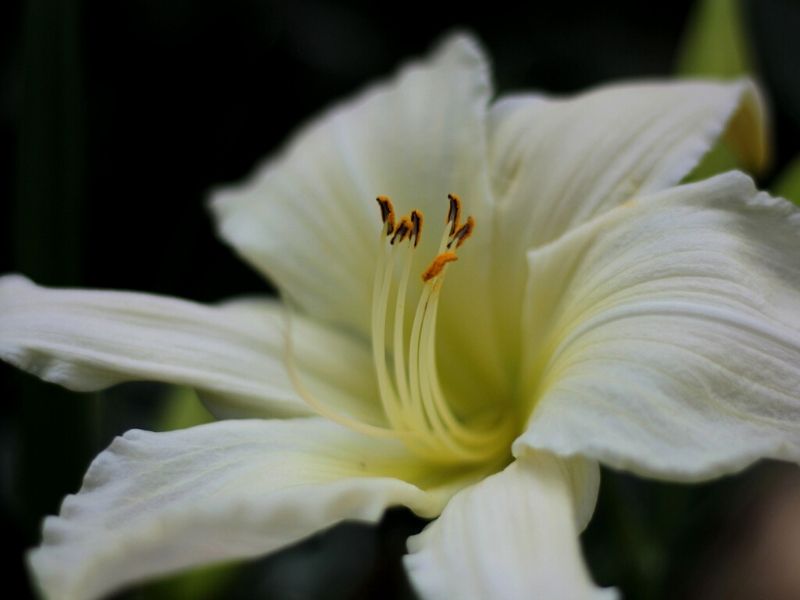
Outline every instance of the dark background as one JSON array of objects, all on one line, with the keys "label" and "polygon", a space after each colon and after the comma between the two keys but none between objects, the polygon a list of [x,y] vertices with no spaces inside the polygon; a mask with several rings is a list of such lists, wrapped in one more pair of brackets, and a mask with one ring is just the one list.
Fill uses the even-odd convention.
[{"label": "dark background", "polygon": [[[397,3],[311,1],[33,0],[0,2],[0,272],[20,271],[42,284],[143,290],[208,302],[269,287],[216,240],[205,203],[209,187],[241,178],[303,121],[330,103],[389,73],[405,59],[425,53],[440,36],[457,24],[477,33],[493,59],[498,92],[532,87],[566,93],[613,79],[671,75],[692,1],[663,1],[483,3],[473,10],[414,1]],[[709,589],[709,578],[731,566],[731,554],[751,543],[767,498],[793,473],[772,464],[720,482],[691,487],[642,481],[606,471],[597,514],[584,539],[589,564],[598,582],[618,585],[629,598],[697,597]],[[4,549],[16,558],[4,568],[4,589],[29,593],[21,553],[36,542],[42,515],[55,512],[63,495],[76,491],[89,460],[117,434],[133,426],[152,427],[163,388],[152,385],[126,385],[95,395],[71,394],[0,365],[0,520]],[[411,597],[399,565],[405,537],[424,525],[404,510],[393,510],[378,529],[345,525],[276,556],[244,565],[223,597],[333,598]],[[744,1],[746,27],[760,76],[771,99],[776,145],[774,168],[760,180],[763,186],[800,151],[800,80],[798,76],[800,9],[792,0]],[[166,588],[153,585],[129,593],[130,597],[158,597]]]}]

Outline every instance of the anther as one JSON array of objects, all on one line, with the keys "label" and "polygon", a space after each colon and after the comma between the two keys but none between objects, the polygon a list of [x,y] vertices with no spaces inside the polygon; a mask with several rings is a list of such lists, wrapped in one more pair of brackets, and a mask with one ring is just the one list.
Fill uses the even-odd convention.
[{"label": "anther", "polygon": [[475,223],[473,216],[469,216],[465,224],[460,227],[453,235],[451,240],[447,245],[448,250],[455,241],[457,249],[473,234]]},{"label": "anther", "polygon": [[407,217],[403,217],[395,229],[392,237],[390,241],[390,244],[394,245],[397,241],[401,242],[405,239],[411,235],[412,229],[412,224]]},{"label": "anther", "polygon": [[434,278],[441,273],[445,265],[450,262],[456,261],[458,258],[454,252],[445,252],[433,258],[434,259],[422,275],[423,282],[427,282]]},{"label": "anther", "polygon": [[381,195],[376,198],[376,200],[380,207],[382,221],[386,228],[386,236],[393,234],[395,223],[395,215],[392,203],[389,197]]},{"label": "anther", "polygon": [[450,236],[454,235],[459,226],[461,211],[461,201],[459,196],[455,194],[448,194],[448,198],[450,202],[449,209],[447,215],[446,223],[451,224]]},{"label": "anther", "polygon": [[423,216],[421,212],[417,210],[412,210],[410,217],[412,227],[410,236],[413,238],[413,244],[416,249],[419,242],[421,234],[423,222]]}]

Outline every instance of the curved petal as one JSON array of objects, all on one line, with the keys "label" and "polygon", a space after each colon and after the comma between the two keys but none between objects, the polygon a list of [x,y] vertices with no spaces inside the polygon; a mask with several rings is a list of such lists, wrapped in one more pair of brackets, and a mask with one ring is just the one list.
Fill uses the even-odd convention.
[{"label": "curved petal", "polygon": [[617,595],[611,590],[600,590],[593,585],[581,555],[574,511],[577,493],[586,493],[593,501],[596,496],[596,479],[582,489],[573,487],[572,467],[579,459],[567,463],[548,455],[534,454],[517,460],[503,471],[457,493],[446,507],[441,516],[420,534],[409,539],[410,554],[405,557],[405,565],[414,587],[427,600],[458,598],[501,598],[510,600],[528,598],[612,598]]},{"label": "curved petal", "polygon": [[528,335],[528,388],[538,400],[527,431],[514,444],[515,453],[532,447],[563,455],[581,454],[639,474],[682,480],[699,480],[737,470],[764,456],[800,462],[800,211],[788,202],[756,192],[750,179],[739,173],[729,173],[704,182],[637,199],[605,215],[551,246],[529,253],[530,269],[526,323]]},{"label": "curved petal", "polygon": [[[287,310],[282,304],[272,299],[244,298],[226,302],[222,306],[226,311],[237,315],[244,322],[270,324],[275,357],[279,358],[278,373],[268,373],[274,385],[279,382],[297,396],[299,390],[311,397],[299,400],[318,405],[337,414],[379,426],[385,425],[385,415],[380,402],[375,370],[369,342],[364,339]],[[247,406],[234,403],[226,397],[217,398],[206,394],[201,397],[218,418],[272,417],[263,405]]]},{"label": "curved petal", "polygon": [[192,566],[259,555],[278,549],[345,519],[377,521],[387,506],[402,504],[427,517],[436,516],[447,498],[438,475],[430,472],[396,443],[366,438],[320,419],[277,421],[224,421],[173,432],[156,433],[134,430],[115,440],[91,465],[79,494],[65,498],[60,516],[45,520],[42,545],[29,554],[29,563],[46,598],[75,599],[96,598],[129,583]]},{"label": "curved petal", "polygon": [[449,38],[427,61],[404,67],[393,81],[371,88],[326,113],[295,136],[281,156],[267,163],[245,184],[217,192],[211,204],[222,236],[250,263],[277,283],[288,301],[299,306],[302,311],[365,332],[369,329],[371,291],[381,227],[375,196],[384,194],[392,197],[399,215],[417,207],[427,214],[430,227],[417,254],[420,274],[434,255],[447,210],[447,193],[467,194],[468,209],[479,218],[489,209],[488,184],[485,168],[485,112],[491,91],[486,62],[476,43],[463,35]]},{"label": "curved petal", "polygon": [[[130,292],[42,288],[19,276],[0,277],[0,358],[41,378],[76,391],[92,391],[126,381],[147,380],[186,385],[197,389],[218,416],[287,416],[312,414],[307,405],[298,397],[286,371],[285,320],[282,307],[275,301],[235,302],[215,308],[173,298]],[[362,418],[377,419],[374,377],[367,349],[355,341],[328,330],[307,319],[296,318],[293,335],[297,369],[305,383],[336,408]]]},{"label": "curved petal", "polygon": [[517,315],[523,291],[526,271],[525,252],[553,241],[575,227],[637,195],[657,191],[676,184],[692,170],[723,132],[743,161],[756,168],[766,161],[766,136],[762,105],[756,87],[748,81],[726,83],[696,82],[649,82],[603,87],[575,97],[562,99],[539,96],[514,96],[502,99],[492,107],[489,119],[489,154],[493,193],[497,204],[496,226],[497,262],[505,267],[496,270],[497,284],[505,290],[498,309],[504,329],[513,334],[513,317],[504,319],[502,315]]}]

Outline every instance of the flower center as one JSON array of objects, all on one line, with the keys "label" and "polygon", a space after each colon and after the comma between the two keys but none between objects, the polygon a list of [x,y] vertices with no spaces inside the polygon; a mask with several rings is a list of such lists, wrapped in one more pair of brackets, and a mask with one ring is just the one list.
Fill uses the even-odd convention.
[{"label": "flower center", "polygon": [[475,220],[469,216],[462,224],[460,198],[450,193],[449,206],[437,252],[421,277],[423,283],[412,319],[407,323],[406,316],[414,254],[421,238],[424,220],[421,211],[415,210],[396,221],[391,199],[384,196],[377,197],[382,221],[371,305],[371,348],[381,404],[388,426],[371,424],[338,412],[322,402],[303,384],[295,365],[291,333],[287,333],[287,370],[298,394],[319,414],[366,435],[400,439],[412,452],[432,462],[449,464],[484,463],[507,459],[512,438],[516,432],[514,414],[497,404],[487,403],[483,412],[469,415],[458,414],[448,401],[439,377],[436,354],[437,318],[441,292],[448,270],[458,258],[458,250],[475,230]]},{"label": "flower center", "polygon": [[[476,223],[471,216],[461,223],[461,202],[458,196],[451,194],[445,224],[436,255],[422,274],[423,286],[416,305],[410,331],[406,330],[406,304],[409,299],[409,283],[414,254],[422,234],[423,214],[415,210],[395,224],[395,213],[390,199],[384,196],[377,197],[382,221],[378,258],[374,282],[371,315],[372,350],[382,405],[392,430],[411,434],[403,438],[412,451],[427,458],[442,462],[481,462],[489,460],[508,449],[511,421],[499,414],[479,415],[467,420],[453,411],[442,388],[436,362],[436,328],[441,290],[451,264],[458,259],[458,250],[473,232]],[[400,276],[395,286],[395,272],[398,268]]]}]

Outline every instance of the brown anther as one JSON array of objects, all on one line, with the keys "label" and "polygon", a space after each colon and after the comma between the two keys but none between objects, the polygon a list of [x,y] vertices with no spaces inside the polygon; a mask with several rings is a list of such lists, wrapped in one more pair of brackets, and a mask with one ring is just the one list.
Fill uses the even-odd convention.
[{"label": "brown anther", "polygon": [[412,227],[410,235],[413,240],[413,244],[416,248],[420,239],[422,229],[423,221],[423,216],[421,212],[417,210],[412,210],[410,217]]},{"label": "brown anther", "polygon": [[423,282],[427,282],[434,278],[441,273],[446,264],[458,260],[457,255],[453,252],[445,252],[435,257],[435,258],[422,275]]},{"label": "brown anther", "polygon": [[412,224],[407,217],[402,217],[399,223],[395,229],[392,237],[389,243],[393,245],[398,241],[401,242],[405,239],[411,235],[412,228]]},{"label": "brown anther", "polygon": [[473,233],[475,222],[473,217],[469,216],[465,224],[460,227],[454,234],[447,246],[448,250],[452,246],[453,242],[456,242],[456,248],[459,248]]},{"label": "brown anther", "polygon": [[392,203],[389,197],[381,195],[376,198],[381,210],[381,218],[383,223],[386,227],[386,236],[390,235],[393,233],[395,226],[395,215]]},{"label": "brown anther", "polygon": [[454,235],[460,224],[461,206],[461,201],[459,196],[455,194],[448,194],[448,198],[450,202],[449,208],[446,220],[446,224],[451,223],[450,237]]}]

